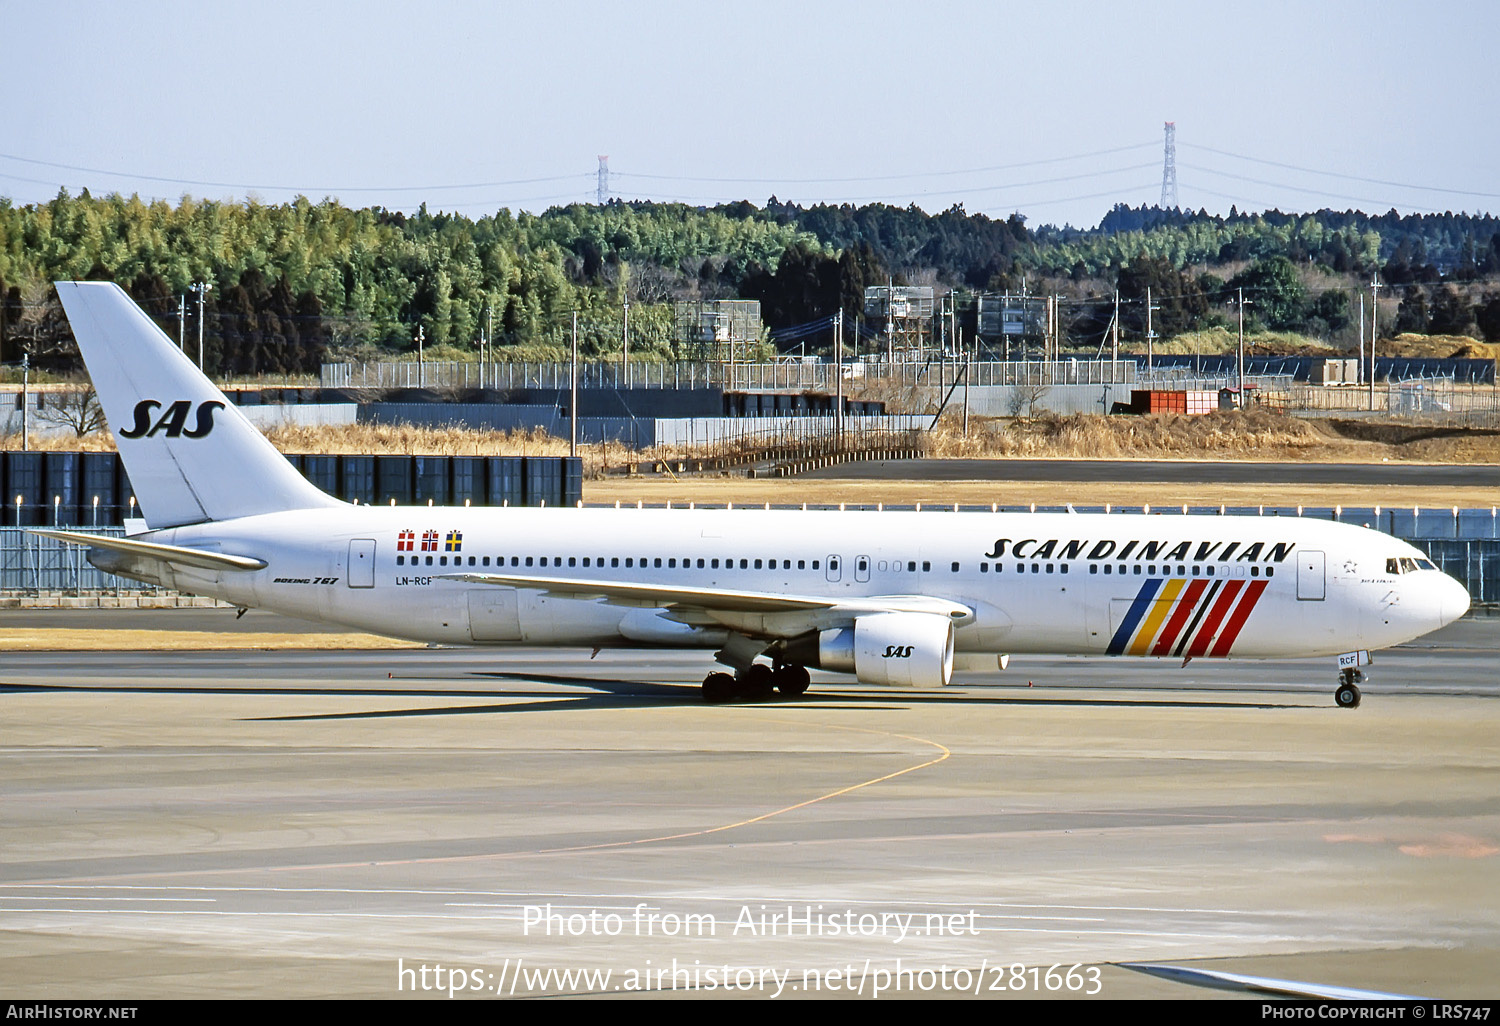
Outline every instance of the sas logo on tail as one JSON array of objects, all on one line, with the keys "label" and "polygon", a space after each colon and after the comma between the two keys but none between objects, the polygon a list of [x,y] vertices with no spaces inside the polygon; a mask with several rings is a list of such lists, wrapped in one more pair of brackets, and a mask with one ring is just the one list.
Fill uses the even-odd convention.
[{"label": "sas logo on tail", "polygon": [[162,407],[162,403],[151,398],[138,403],[133,410],[134,422],[130,429],[118,432],[121,437],[132,439],[155,436],[162,432],[169,438],[184,437],[194,439],[205,437],[213,430],[213,410],[225,408],[225,403],[217,401],[206,401],[198,404],[194,426],[190,429],[184,429],[193,406],[190,400],[178,400],[167,406],[161,414],[153,420],[154,412]]}]

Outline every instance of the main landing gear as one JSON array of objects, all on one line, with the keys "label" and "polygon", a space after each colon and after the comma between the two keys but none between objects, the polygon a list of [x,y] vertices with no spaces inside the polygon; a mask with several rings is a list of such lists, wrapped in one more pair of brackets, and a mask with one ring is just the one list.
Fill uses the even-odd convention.
[{"label": "main landing gear", "polygon": [[708,675],[703,682],[703,700],[711,704],[720,704],[735,701],[762,701],[771,699],[779,692],[783,698],[796,698],[807,691],[811,677],[805,667],[793,664],[781,664],[774,667],[757,661],[738,673],[715,672]]},{"label": "main landing gear", "polygon": [[1337,705],[1342,708],[1355,708],[1359,706],[1361,701],[1361,691],[1357,685],[1365,680],[1364,674],[1356,667],[1346,667],[1340,671],[1340,684],[1335,692],[1335,700]]}]

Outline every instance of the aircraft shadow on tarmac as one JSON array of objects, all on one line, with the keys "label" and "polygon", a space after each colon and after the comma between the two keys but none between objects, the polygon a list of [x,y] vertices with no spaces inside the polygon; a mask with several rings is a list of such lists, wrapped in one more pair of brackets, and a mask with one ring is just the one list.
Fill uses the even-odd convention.
[{"label": "aircraft shadow on tarmac", "polygon": [[383,698],[506,699],[502,705],[427,706],[414,708],[252,717],[246,721],[313,721],[533,712],[567,709],[614,709],[640,706],[714,708],[760,707],[786,711],[837,708],[842,710],[899,711],[918,705],[997,706],[1043,705],[1073,707],[1265,709],[1306,708],[1308,704],[1224,699],[1150,699],[1107,697],[1044,697],[1029,689],[1025,697],[974,693],[955,689],[932,693],[838,690],[815,690],[792,700],[777,696],[761,701],[741,701],[706,707],[698,683],[672,683],[609,678],[485,671],[473,675],[517,683],[575,687],[588,690],[575,694],[512,688],[395,688],[189,687],[26,684],[0,683],[0,694],[58,692],[81,693],[152,694]]},{"label": "aircraft shadow on tarmac", "polygon": [[[414,709],[302,715],[261,718],[280,721],[385,718],[412,716],[532,712],[560,709],[596,709],[638,707],[645,702],[658,707],[683,706],[705,708],[699,684],[677,684],[620,679],[488,671],[475,675],[524,683],[538,683],[590,689],[577,696],[516,690],[498,690],[487,694],[510,699],[536,698],[531,702],[511,701],[502,705],[448,706]],[[1301,703],[1284,703],[1175,699],[1070,698],[1014,697],[955,692],[927,694],[842,691],[813,691],[791,700],[777,696],[761,701],[730,702],[713,708],[762,707],[785,711],[837,708],[842,710],[901,711],[915,705],[957,704],[965,706],[1040,705],[1091,707],[1229,708],[1262,709],[1306,707]],[[377,691],[371,695],[391,694]]]}]

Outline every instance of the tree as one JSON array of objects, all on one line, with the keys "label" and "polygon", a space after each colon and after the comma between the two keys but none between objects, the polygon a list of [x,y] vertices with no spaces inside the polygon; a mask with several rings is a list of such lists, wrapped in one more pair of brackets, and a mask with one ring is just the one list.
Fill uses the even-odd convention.
[{"label": "tree", "polygon": [[1425,290],[1417,285],[1408,285],[1405,289],[1399,305],[1395,326],[1396,333],[1426,333],[1428,324],[1428,310]]},{"label": "tree", "polygon": [[1258,260],[1228,282],[1228,290],[1243,288],[1247,299],[1251,301],[1256,321],[1277,330],[1289,330],[1301,327],[1307,315],[1306,291],[1292,262],[1284,256],[1273,256]]},{"label": "tree", "polygon": [[1430,306],[1428,330],[1432,334],[1455,335],[1472,335],[1475,331],[1475,310],[1469,299],[1450,284],[1444,284],[1434,292]]},{"label": "tree", "polygon": [[38,418],[45,422],[69,428],[78,439],[107,427],[105,417],[93,385],[86,380],[72,383],[64,389],[39,393],[43,401],[37,411]]}]

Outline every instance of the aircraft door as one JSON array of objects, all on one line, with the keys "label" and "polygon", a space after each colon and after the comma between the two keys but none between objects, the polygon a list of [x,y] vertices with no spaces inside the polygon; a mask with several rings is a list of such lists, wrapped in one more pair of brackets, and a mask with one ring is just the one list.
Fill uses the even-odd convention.
[{"label": "aircraft door", "polygon": [[829,554],[826,559],[826,577],[829,582],[839,582],[841,579],[841,557],[834,554]]},{"label": "aircraft door", "polygon": [[1297,596],[1299,600],[1323,600],[1325,596],[1325,553],[1321,551],[1300,550],[1298,554],[1297,575]]},{"label": "aircraft door", "polygon": [[863,583],[868,582],[870,578],[870,558],[865,555],[858,555],[856,559],[854,575],[856,582]]},{"label": "aircraft door", "polygon": [[374,539],[355,539],[350,542],[347,569],[347,584],[349,588],[373,588],[375,581],[375,555],[376,543]]}]

